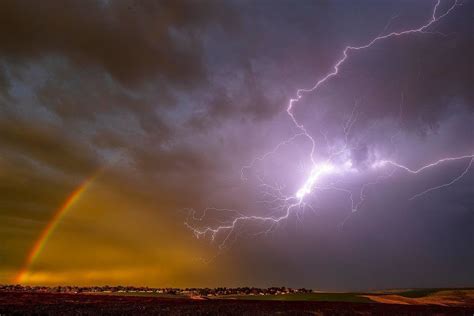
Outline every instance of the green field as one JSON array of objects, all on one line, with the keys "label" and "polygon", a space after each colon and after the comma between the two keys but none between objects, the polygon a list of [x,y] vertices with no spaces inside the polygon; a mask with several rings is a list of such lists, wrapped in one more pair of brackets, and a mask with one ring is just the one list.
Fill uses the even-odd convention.
[{"label": "green field", "polygon": [[360,297],[360,293],[312,293],[302,294],[297,293],[293,294],[267,295],[241,295],[227,296],[217,297],[215,298],[231,299],[254,300],[269,300],[292,301],[315,301],[338,302],[342,302],[363,303],[374,302],[369,299],[361,296]]}]

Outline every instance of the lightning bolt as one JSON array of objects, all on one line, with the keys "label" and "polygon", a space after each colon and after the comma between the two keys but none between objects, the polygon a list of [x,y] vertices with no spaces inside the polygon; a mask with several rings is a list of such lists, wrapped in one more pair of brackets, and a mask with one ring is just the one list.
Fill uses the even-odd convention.
[{"label": "lightning bolt", "polygon": [[424,191],[414,195],[409,199],[411,200],[415,199],[423,195],[432,191],[447,187],[453,184],[462,178],[468,172],[472,165],[474,160],[474,158],[471,158],[467,166],[460,175],[459,175],[449,182],[444,184],[429,188]]},{"label": "lightning bolt", "polygon": [[474,158],[474,154],[472,155],[467,155],[455,157],[450,157],[444,158],[432,163],[423,166],[418,169],[413,169],[390,160],[381,160],[373,164],[374,167],[382,166],[388,164],[389,164],[413,174],[417,174],[429,168],[435,167],[445,162],[456,161],[470,158]]},{"label": "lightning bolt", "polygon": [[[415,169],[406,166],[391,160],[379,160],[372,164],[372,169],[391,166],[392,170],[385,174],[380,176],[374,181],[363,184],[360,188],[358,200],[354,199],[353,191],[340,186],[343,181],[340,179],[326,184],[321,180],[337,177],[341,177],[348,173],[359,171],[352,166],[351,160],[343,157],[349,149],[348,138],[352,127],[357,121],[358,112],[356,103],[348,120],[343,127],[344,143],[340,149],[336,151],[332,150],[326,134],[319,132],[325,139],[329,154],[327,160],[318,163],[314,156],[316,149],[316,141],[308,132],[303,124],[299,122],[294,113],[295,105],[302,99],[305,94],[318,92],[319,88],[338,75],[342,66],[347,62],[351,53],[368,49],[380,41],[416,34],[444,34],[428,31],[431,26],[451,13],[461,3],[456,0],[441,14],[437,13],[442,0],[437,0],[432,10],[431,17],[427,22],[419,27],[396,32],[391,32],[383,35],[397,16],[393,16],[386,25],[381,34],[360,46],[346,46],[342,51],[341,57],[336,61],[329,72],[315,83],[312,87],[304,89],[298,89],[294,97],[290,99],[286,107],[286,112],[293,124],[299,132],[290,138],[281,142],[270,151],[255,159],[248,165],[241,168],[241,180],[247,180],[246,172],[254,167],[257,162],[261,162],[275,154],[283,147],[302,137],[306,138],[310,143],[309,159],[311,163],[311,170],[303,183],[295,193],[290,195],[285,194],[281,186],[268,184],[262,178],[258,178],[262,194],[266,198],[261,202],[274,211],[268,216],[250,216],[236,210],[228,209],[208,208],[204,210],[201,216],[196,216],[196,210],[189,209],[189,214],[185,224],[194,234],[198,238],[209,236],[213,242],[220,237],[219,249],[223,249],[236,232],[247,224],[260,225],[267,227],[262,233],[269,233],[293,213],[298,216],[298,212],[307,208],[314,210],[312,206],[305,199],[313,192],[331,190],[347,194],[350,201],[352,211],[350,215],[358,210],[367,198],[366,192],[368,188],[393,175],[396,169],[403,170],[414,175],[449,162],[469,159],[469,163],[462,173],[449,182],[426,190],[413,196],[412,200],[432,191],[452,185],[463,177],[470,169],[474,161],[474,154],[444,158]],[[210,212],[235,214],[231,218],[217,223],[215,226],[197,227],[191,223],[202,222]],[[393,144],[393,139],[397,135],[393,135],[390,140]],[[403,112],[400,104],[400,117]]]}]

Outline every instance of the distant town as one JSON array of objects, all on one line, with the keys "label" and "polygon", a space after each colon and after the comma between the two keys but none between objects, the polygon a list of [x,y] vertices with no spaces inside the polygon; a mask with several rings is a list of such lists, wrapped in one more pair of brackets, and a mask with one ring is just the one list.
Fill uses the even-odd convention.
[{"label": "distant town", "polygon": [[132,293],[139,294],[141,293],[173,295],[180,296],[193,296],[210,297],[217,296],[240,295],[279,295],[301,293],[313,293],[314,290],[302,288],[296,289],[284,287],[276,287],[264,288],[248,287],[226,288],[228,287],[208,288],[161,288],[145,287],[123,286],[52,286],[54,287],[46,286],[10,285],[0,285],[0,292],[19,292],[42,293],[105,293]]}]

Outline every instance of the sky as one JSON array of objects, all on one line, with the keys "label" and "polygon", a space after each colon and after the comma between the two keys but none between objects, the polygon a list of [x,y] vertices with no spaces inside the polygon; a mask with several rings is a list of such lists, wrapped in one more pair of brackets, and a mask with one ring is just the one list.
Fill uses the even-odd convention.
[{"label": "sky", "polygon": [[[419,28],[431,20],[437,1],[247,0],[210,1],[54,0],[42,1],[4,0],[0,6],[0,283],[102,285],[141,285],[165,287],[284,286],[331,290],[358,290],[421,287],[458,287],[474,285],[474,166],[470,169],[474,152],[474,64],[473,1],[440,1],[435,12],[436,21],[427,30],[383,39],[366,48],[350,51],[336,73],[315,89],[310,89],[321,79],[330,74],[348,46],[362,47],[378,36]],[[289,112],[289,100],[299,97]]]}]

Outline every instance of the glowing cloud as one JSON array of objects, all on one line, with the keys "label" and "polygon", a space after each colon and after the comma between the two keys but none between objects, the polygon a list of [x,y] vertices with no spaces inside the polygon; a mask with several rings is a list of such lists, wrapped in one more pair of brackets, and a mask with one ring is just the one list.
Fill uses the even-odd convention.
[{"label": "glowing cloud", "polygon": [[[349,147],[348,138],[351,128],[357,120],[357,114],[354,109],[347,123],[343,128],[345,139],[344,145],[336,151],[333,150],[334,146],[329,146],[327,137],[325,137],[329,153],[328,157],[322,162],[315,160],[316,141],[308,132],[303,123],[299,122],[294,113],[295,104],[301,100],[305,93],[316,93],[320,87],[338,75],[341,67],[349,59],[350,53],[367,49],[381,41],[416,34],[423,34],[430,33],[429,28],[434,24],[448,15],[461,3],[457,0],[452,3],[441,15],[438,11],[442,0],[438,0],[434,6],[429,20],[420,26],[397,32],[392,32],[375,37],[362,46],[346,46],[328,73],[320,79],[310,89],[297,89],[295,97],[290,99],[286,107],[286,112],[294,125],[299,132],[292,137],[280,143],[272,150],[252,161],[250,165],[242,168],[242,179],[246,181],[245,171],[252,168],[256,162],[260,162],[274,154],[281,148],[301,136],[307,138],[311,143],[311,149],[308,157],[311,163],[311,167],[305,181],[294,194],[288,195],[282,192],[281,188],[265,183],[263,179],[259,179],[264,196],[269,197],[268,206],[276,211],[270,216],[257,216],[243,215],[239,210],[224,210],[238,215],[215,227],[195,227],[187,221],[201,222],[209,210],[218,210],[209,208],[205,210],[202,217],[196,217],[195,211],[191,209],[191,214],[185,224],[198,237],[209,235],[214,241],[218,234],[222,234],[222,241],[219,248],[223,248],[232,234],[244,222],[257,222],[269,224],[267,232],[275,227],[283,220],[287,219],[295,210],[311,207],[305,200],[309,194],[316,190],[333,190],[347,194],[352,204],[352,212],[355,212],[365,199],[365,189],[370,185],[377,184],[380,180],[392,176],[395,169],[401,169],[413,174],[417,174],[428,168],[436,167],[445,162],[456,161],[464,159],[470,159],[469,165],[461,174],[448,183],[436,186],[414,196],[415,198],[431,191],[451,185],[463,177],[472,165],[474,155],[468,155],[444,158],[432,163],[427,164],[416,170],[390,160],[376,160],[372,165],[373,169],[392,167],[389,173],[379,177],[376,181],[363,184],[359,193],[360,200],[357,204],[353,199],[353,191],[336,186],[338,182],[322,181],[323,179],[338,175],[343,175],[351,171],[357,171],[353,166],[352,161],[347,159]],[[281,216],[273,215],[277,211]],[[276,207],[272,206],[276,203]]]}]

